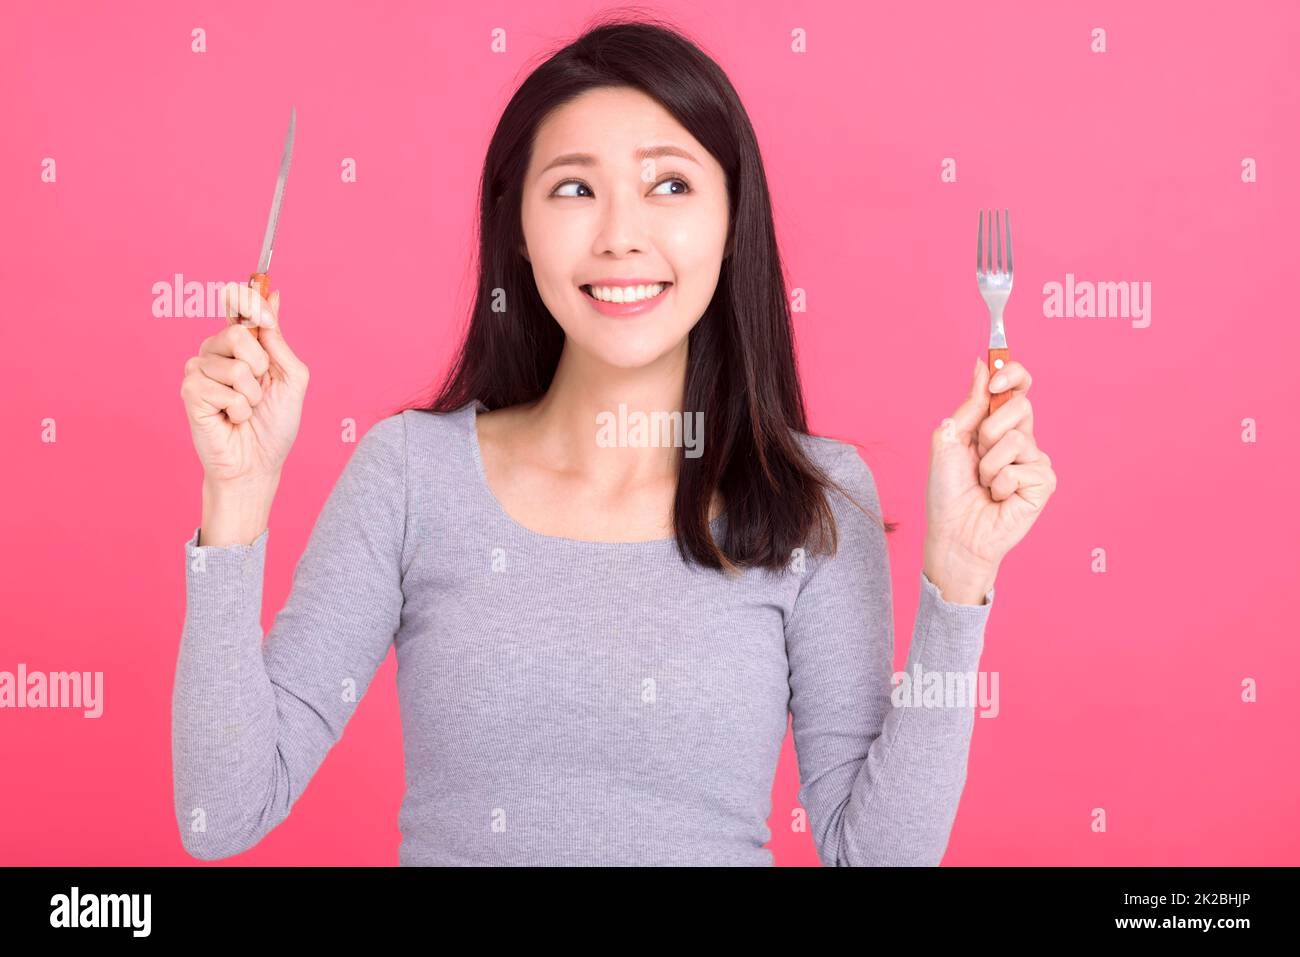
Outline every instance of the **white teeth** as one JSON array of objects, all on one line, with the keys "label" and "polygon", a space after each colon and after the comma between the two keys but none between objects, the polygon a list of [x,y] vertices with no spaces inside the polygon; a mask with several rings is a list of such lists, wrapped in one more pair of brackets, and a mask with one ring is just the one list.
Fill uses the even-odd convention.
[{"label": "white teeth", "polygon": [[666,284],[662,283],[624,287],[588,287],[593,297],[604,302],[623,303],[639,301],[657,296],[665,288]]}]

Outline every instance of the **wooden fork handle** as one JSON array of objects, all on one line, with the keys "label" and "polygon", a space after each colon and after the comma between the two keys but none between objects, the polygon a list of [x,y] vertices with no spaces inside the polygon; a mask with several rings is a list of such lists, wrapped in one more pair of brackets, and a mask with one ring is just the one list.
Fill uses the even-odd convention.
[{"label": "wooden fork handle", "polygon": [[[1009,363],[1010,359],[1009,348],[989,348],[988,353],[988,359],[990,379]],[[1007,390],[999,393],[991,393],[989,410],[990,414],[997,411],[1010,397],[1011,391]]]}]

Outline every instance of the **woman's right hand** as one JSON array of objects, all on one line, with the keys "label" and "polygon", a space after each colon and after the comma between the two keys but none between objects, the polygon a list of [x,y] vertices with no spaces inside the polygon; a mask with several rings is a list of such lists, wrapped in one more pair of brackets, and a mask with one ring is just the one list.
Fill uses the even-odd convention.
[{"label": "woman's right hand", "polygon": [[[278,482],[280,471],[298,432],[309,370],[290,349],[282,333],[278,317],[279,290],[271,294],[269,303],[249,284],[229,283],[222,292],[228,324],[224,330],[202,341],[198,355],[187,359],[181,393],[189,420],[194,444],[204,470],[205,484],[222,486]],[[240,317],[252,320],[250,325],[241,324]]]}]

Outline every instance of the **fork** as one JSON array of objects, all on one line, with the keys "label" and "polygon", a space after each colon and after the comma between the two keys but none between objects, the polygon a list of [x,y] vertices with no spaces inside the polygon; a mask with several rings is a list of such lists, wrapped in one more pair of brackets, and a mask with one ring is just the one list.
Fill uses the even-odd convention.
[{"label": "fork", "polygon": [[[985,236],[984,213],[981,209],[977,237],[977,285],[990,313],[991,327],[988,357],[990,378],[1010,361],[1003,323],[1003,313],[1012,288],[1012,246],[1009,213],[1006,209],[1006,263],[1003,271],[1001,222],[995,211],[990,211],[989,218],[988,254],[985,256]],[[991,414],[1007,401],[1011,394],[1010,390],[991,394],[989,410]],[[996,270],[993,258],[995,236],[997,244]]]}]

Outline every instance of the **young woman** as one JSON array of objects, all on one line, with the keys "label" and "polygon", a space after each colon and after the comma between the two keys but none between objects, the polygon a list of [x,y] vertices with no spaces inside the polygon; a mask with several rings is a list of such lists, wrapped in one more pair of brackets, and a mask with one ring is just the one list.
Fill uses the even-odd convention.
[{"label": "young woman", "polygon": [[[965,784],[972,702],[922,708],[892,706],[892,601],[887,549],[873,476],[851,444],[808,434],[766,181],[754,133],[736,93],[718,65],[675,31],[655,24],[614,22],[593,28],[532,72],[505,109],[489,148],[481,182],[478,293],[465,344],[432,404],[384,417],[365,433],[323,508],[264,647],[259,622],[268,515],[284,461],[297,431],[308,371],[282,335],[278,298],[231,286],[230,310],[256,325],[230,324],[188,361],[182,393],[204,471],[202,524],[186,544],[187,610],[174,692],[175,807],[186,850],[204,860],[248,850],[285,818],[345,726],[391,644],[396,650],[408,789],[399,815],[401,864],[770,865],[770,787],[791,714],[807,826],[825,865],[938,864]],[[1002,372],[1014,397],[990,416],[988,371],[977,361],[967,398],[933,434],[922,588],[907,670],[975,672],[1000,560],[1032,524],[1056,485],[1049,461],[1033,442],[1028,372],[1014,361]],[[680,413],[680,434],[620,429],[651,413]]]}]

